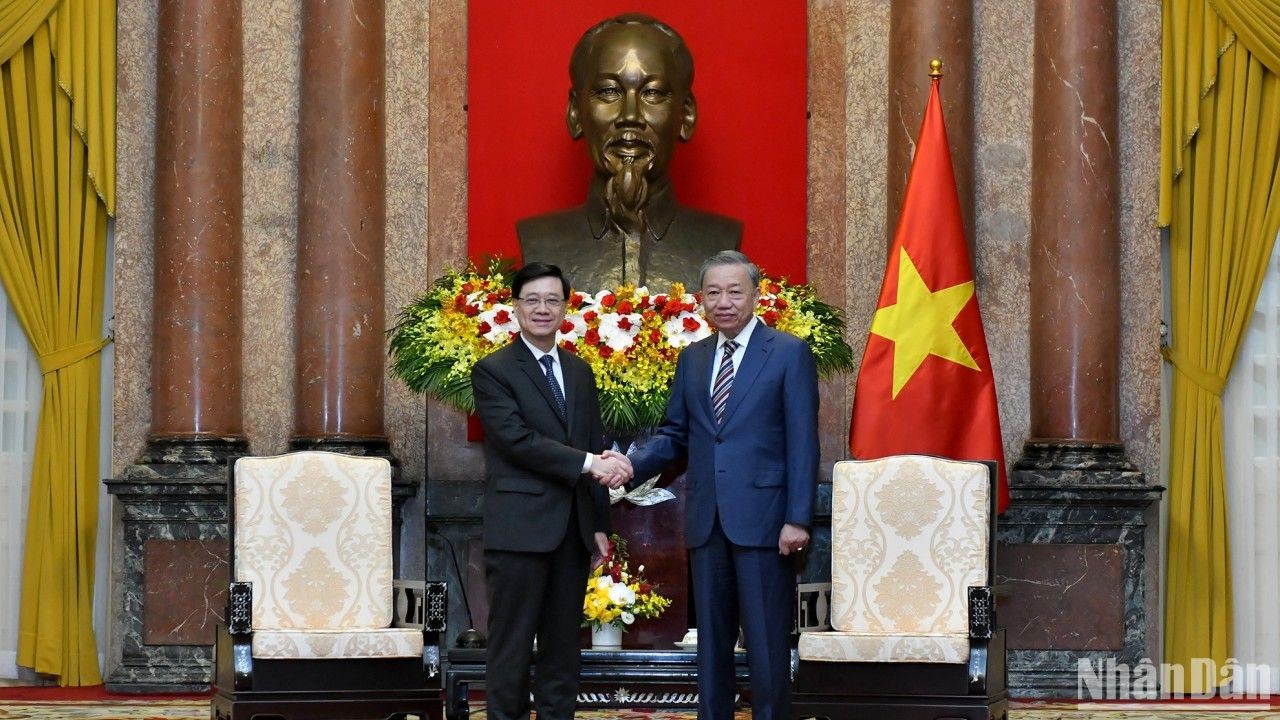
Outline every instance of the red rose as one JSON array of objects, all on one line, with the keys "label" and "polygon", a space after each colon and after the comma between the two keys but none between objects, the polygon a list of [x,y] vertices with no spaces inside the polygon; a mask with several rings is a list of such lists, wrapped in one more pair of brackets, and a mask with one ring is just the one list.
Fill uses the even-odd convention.
[{"label": "red rose", "polygon": [[610,575],[614,582],[621,582],[621,568],[615,567],[611,570]]},{"label": "red rose", "polygon": [[486,294],[486,302],[490,305],[496,304],[499,300],[498,294],[491,292]]},{"label": "red rose", "polygon": [[617,311],[622,314],[629,314],[633,312],[634,306],[632,302],[623,300],[618,306]]},{"label": "red rose", "polygon": [[575,309],[580,308],[584,301],[583,295],[574,292],[569,299],[568,304],[570,308]]},{"label": "red rose", "polygon": [[574,354],[578,354],[578,349],[576,344],[570,341],[564,341],[561,346],[568,351]]},{"label": "red rose", "polygon": [[495,313],[494,319],[499,324],[507,324],[511,318],[509,311],[502,309]]},{"label": "red rose", "polygon": [[770,309],[763,313],[762,318],[767,325],[771,327],[775,326],[780,316],[780,315],[776,310]]},{"label": "red rose", "polygon": [[612,348],[606,345],[599,348],[599,354],[602,359],[608,359],[614,352]]},{"label": "red rose", "polygon": [[633,326],[632,322],[628,318],[624,316],[619,319],[618,323],[618,327],[623,330],[630,330]]},{"label": "red rose", "polygon": [[475,286],[472,282],[468,281],[463,284],[461,288],[462,293],[469,295],[475,291]]},{"label": "red rose", "polygon": [[612,293],[606,293],[600,301],[600,305],[610,308],[614,306],[617,301],[616,296]]},{"label": "red rose", "polygon": [[775,307],[781,310],[785,310],[789,305],[785,299],[781,297],[777,297],[774,303]]},{"label": "red rose", "polygon": [[652,320],[657,314],[652,310],[647,309],[642,312],[642,320],[645,322]]},{"label": "red rose", "polygon": [[583,320],[589,323],[593,322],[598,318],[598,314],[595,310],[589,310],[583,314]]},{"label": "red rose", "polygon": [[691,332],[695,332],[700,329],[701,326],[698,320],[694,317],[690,316],[685,318],[683,321],[683,327],[685,331]]},{"label": "red rose", "polygon": [[465,294],[460,294],[455,297],[454,302],[454,307],[459,310],[461,310],[465,307],[467,303],[467,299]]},{"label": "red rose", "polygon": [[650,593],[652,590],[652,586],[648,583],[641,583],[638,588],[637,592],[642,595]]},{"label": "red rose", "polygon": [[479,314],[480,310],[476,307],[471,305],[466,305],[462,310],[463,314],[468,317],[473,317]]},{"label": "red rose", "polygon": [[589,328],[584,335],[584,340],[591,345],[595,345],[600,342],[599,331],[595,328]]},{"label": "red rose", "polygon": [[782,288],[780,284],[775,282],[770,282],[767,287],[768,292],[775,295],[781,292]]},{"label": "red rose", "polygon": [[492,326],[487,322],[482,322],[477,329],[477,333],[480,335],[484,335],[492,331]]},{"label": "red rose", "polygon": [[503,288],[498,291],[497,295],[501,300],[505,300],[511,297],[511,288]]},{"label": "red rose", "polygon": [[572,332],[574,328],[574,324],[570,320],[566,319],[562,323],[560,327],[560,332],[566,334]]},{"label": "red rose", "polygon": [[649,336],[650,343],[655,345],[660,344],[662,339],[661,332],[657,329],[651,329]]}]

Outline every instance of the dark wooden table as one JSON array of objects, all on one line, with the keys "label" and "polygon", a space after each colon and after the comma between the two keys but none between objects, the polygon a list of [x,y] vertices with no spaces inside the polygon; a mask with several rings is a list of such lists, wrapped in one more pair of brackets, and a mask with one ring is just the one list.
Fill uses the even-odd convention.
[{"label": "dark wooden table", "polygon": [[[697,708],[695,651],[691,650],[601,650],[587,649],[582,651],[579,695],[577,703],[578,708]],[[485,667],[485,649],[454,649],[449,651],[445,669],[445,709],[448,720],[466,720],[469,715],[469,691],[472,686],[483,686]],[[745,652],[736,653],[735,679],[740,692],[748,687],[749,681]]]}]

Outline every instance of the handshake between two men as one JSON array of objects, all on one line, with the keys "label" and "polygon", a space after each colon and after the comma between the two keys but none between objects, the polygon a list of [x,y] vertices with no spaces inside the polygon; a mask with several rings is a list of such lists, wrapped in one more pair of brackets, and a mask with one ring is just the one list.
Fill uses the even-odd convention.
[{"label": "handshake between two men", "polygon": [[592,455],[589,471],[593,478],[602,485],[610,489],[622,488],[634,478],[634,471],[630,459],[622,453],[612,450],[606,450],[598,455]]}]

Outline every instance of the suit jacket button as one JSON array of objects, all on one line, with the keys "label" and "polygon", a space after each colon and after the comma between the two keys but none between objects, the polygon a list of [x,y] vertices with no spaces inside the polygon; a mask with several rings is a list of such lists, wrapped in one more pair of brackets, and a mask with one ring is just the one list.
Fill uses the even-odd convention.
[{"label": "suit jacket button", "polygon": [[715,439],[716,444],[720,444],[724,443],[722,438],[717,436]]}]

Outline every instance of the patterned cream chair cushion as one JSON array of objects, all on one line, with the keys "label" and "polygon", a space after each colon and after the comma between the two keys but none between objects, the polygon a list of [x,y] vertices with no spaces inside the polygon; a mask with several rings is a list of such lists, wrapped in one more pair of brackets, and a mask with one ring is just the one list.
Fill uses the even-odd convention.
[{"label": "patterned cream chair cushion", "polygon": [[990,489],[989,469],[985,464],[919,456],[899,456],[871,461],[837,462],[833,476],[831,632],[803,633],[798,647],[801,659],[840,662],[967,662],[969,652],[968,587],[988,585]]},{"label": "patterned cream chair cushion", "polygon": [[236,460],[234,476],[235,581],[252,583],[253,656],[262,657],[384,657],[420,655],[424,644],[420,629],[392,629],[392,521],[390,465],[386,459],[307,451],[272,457],[247,457]]}]

